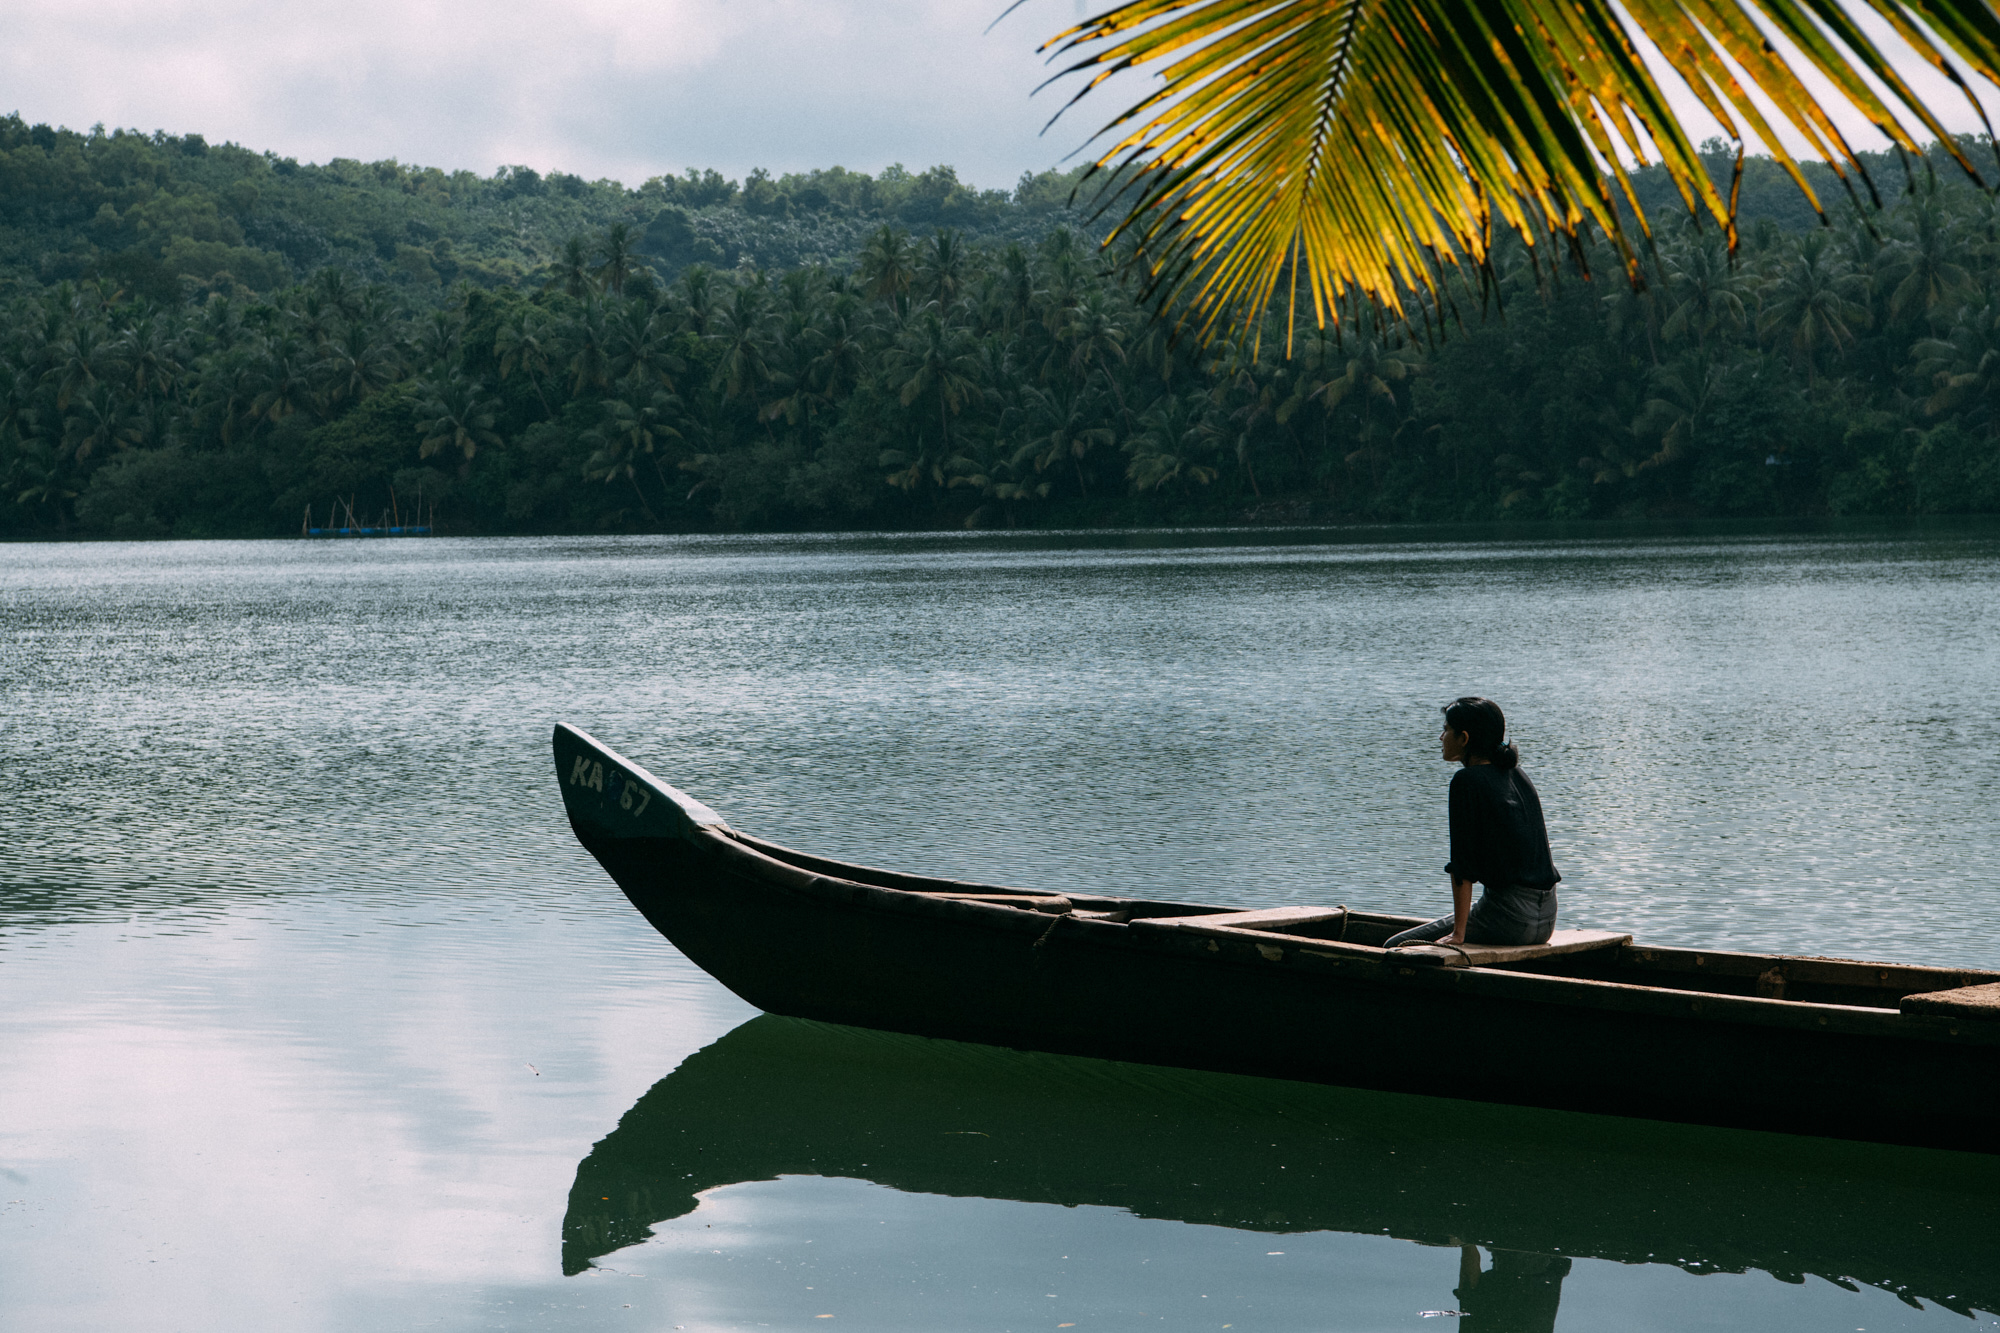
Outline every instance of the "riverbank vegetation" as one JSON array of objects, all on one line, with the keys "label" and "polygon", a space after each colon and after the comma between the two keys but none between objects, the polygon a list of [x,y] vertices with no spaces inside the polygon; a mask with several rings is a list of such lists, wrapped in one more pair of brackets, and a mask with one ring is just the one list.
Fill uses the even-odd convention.
[{"label": "riverbank vegetation", "polygon": [[[7,536],[277,535],[329,520],[429,517],[456,533],[899,527],[2000,511],[2000,209],[1937,153],[1906,179],[1896,159],[1870,160],[1888,207],[1844,210],[1824,229],[1773,163],[1752,160],[1741,193],[1742,244],[1733,262],[1717,232],[1674,221],[1673,185],[1657,172],[1634,181],[1660,239],[1637,293],[1602,240],[1584,245],[1595,281],[1503,242],[1490,289],[1415,300],[1409,327],[1353,310],[1339,334],[1301,326],[1286,358],[1282,312],[1206,346],[1149,318],[1058,174],[1025,177],[1011,193],[967,187],[949,170],[660,177],[636,189],[511,167],[488,178],[385,163],[311,166],[189,136],[61,132],[11,119],[0,122],[0,527]],[[1735,163],[1715,145],[1708,168],[1725,180]]]}]

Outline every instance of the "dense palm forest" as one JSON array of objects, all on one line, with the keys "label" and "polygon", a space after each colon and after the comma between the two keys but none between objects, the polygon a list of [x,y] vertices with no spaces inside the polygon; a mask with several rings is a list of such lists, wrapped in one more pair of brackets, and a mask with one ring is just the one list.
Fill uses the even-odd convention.
[{"label": "dense palm forest", "polygon": [[489,177],[343,160],[317,167],[187,136],[59,131],[10,119],[0,123],[0,526],[8,535],[256,535],[391,516],[459,533],[1050,525],[1304,519],[1422,520],[2000,511],[2000,208],[1941,166],[1874,163],[1886,208],[1853,207],[1835,184],[1836,225],[1824,229],[1772,165],[1753,161],[1743,187],[1744,243],[1733,260],[1714,231],[1674,222],[1668,184],[1642,172],[1638,184],[1659,236],[1645,292],[1631,292],[1606,253],[1553,263],[1516,244],[1486,280],[1392,328],[1357,310],[1337,333],[1268,323],[1255,341],[1201,344],[1151,317],[1057,174],[1025,177],[1013,192],[972,190],[948,170],[659,177],[637,189],[511,167]]}]

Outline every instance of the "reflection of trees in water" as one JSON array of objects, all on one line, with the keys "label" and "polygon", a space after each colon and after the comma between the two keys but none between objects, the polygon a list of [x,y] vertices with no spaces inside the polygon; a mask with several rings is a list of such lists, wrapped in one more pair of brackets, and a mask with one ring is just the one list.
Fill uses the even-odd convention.
[{"label": "reflection of trees in water", "polygon": [[1964,1311],[2000,1308],[2000,1158],[1622,1120],[1014,1051],[766,1016],[753,1019],[691,1057],[644,1095],[579,1165],[563,1227],[563,1269],[580,1273],[598,1257],[648,1238],[652,1224],[692,1212],[705,1189],[792,1174],[866,1179],[904,1192],[1120,1208],[1137,1215],[1255,1232],[1338,1231],[1492,1250],[1493,1263],[1469,1289],[1483,1328],[1548,1328],[1569,1262],[1563,1255],[1706,1272],[1763,1270],[1787,1282],[1810,1273]]},{"label": "reflection of trees in water", "polygon": [[1461,1244],[1459,1284],[1454,1294],[1466,1319],[1462,1327],[1484,1333],[1553,1333],[1560,1302],[1562,1281],[1571,1270],[1571,1260],[1565,1256],[1492,1248],[1490,1268],[1482,1271],[1480,1249],[1475,1245]]}]

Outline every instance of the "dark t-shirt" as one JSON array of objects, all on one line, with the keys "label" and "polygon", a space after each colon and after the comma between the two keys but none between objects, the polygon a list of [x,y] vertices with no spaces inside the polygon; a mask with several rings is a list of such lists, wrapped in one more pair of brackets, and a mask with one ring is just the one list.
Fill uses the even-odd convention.
[{"label": "dark t-shirt", "polygon": [[1539,795],[1524,770],[1487,764],[1465,766],[1452,779],[1449,791],[1450,862],[1445,870],[1456,879],[1481,883],[1489,895],[1505,897],[1510,891],[1545,892],[1561,880],[1553,864]]}]

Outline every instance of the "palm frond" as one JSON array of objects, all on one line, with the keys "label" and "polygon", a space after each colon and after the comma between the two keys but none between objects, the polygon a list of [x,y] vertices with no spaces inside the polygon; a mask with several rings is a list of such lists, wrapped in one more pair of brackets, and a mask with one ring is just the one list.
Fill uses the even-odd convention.
[{"label": "palm frond", "polygon": [[[1613,243],[1631,281],[1639,281],[1639,249],[1651,235],[1623,163],[1661,161],[1689,209],[1714,219],[1734,247],[1734,187],[1724,199],[1641,51],[1650,50],[1737,142],[1739,172],[1746,137],[1761,142],[1823,211],[1779,131],[1788,127],[1849,186],[1874,190],[1860,159],[1797,68],[1816,73],[1900,149],[1915,152],[1919,133],[1937,138],[1976,179],[1975,167],[1840,0],[1510,0],[1129,0],[1058,35],[1044,46],[1084,81],[1067,106],[1128,71],[1160,83],[1099,131],[1112,142],[1097,162],[1111,205],[1124,211],[1110,239],[1130,243],[1158,299],[1181,310],[1207,337],[1231,322],[1250,330],[1281,295],[1294,317],[1301,297],[1322,327],[1355,299],[1407,320],[1413,294],[1437,295],[1451,269],[1486,266],[1500,227],[1543,249],[1594,227]],[[1985,0],[1856,0],[1971,97],[1964,69],[2000,84],[2000,22]]]}]

